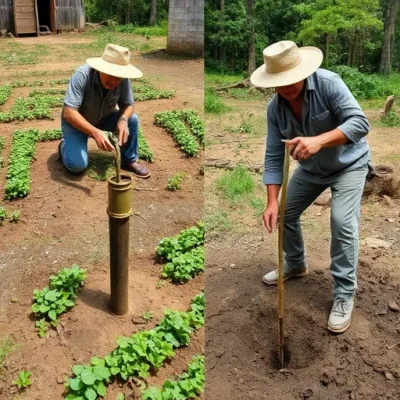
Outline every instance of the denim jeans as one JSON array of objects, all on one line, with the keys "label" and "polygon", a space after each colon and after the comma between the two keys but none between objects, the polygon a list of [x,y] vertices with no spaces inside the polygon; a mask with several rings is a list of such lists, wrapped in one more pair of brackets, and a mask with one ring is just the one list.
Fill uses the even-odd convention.
[{"label": "denim jeans", "polygon": [[[70,172],[77,173],[84,171],[88,165],[88,149],[87,142],[89,137],[65,121],[63,119],[62,124],[62,135],[64,140],[61,146],[61,155],[64,165]],[[139,124],[137,115],[133,114],[128,120],[128,127],[129,133],[127,143],[121,147],[121,164],[125,165],[137,160],[138,156],[138,126]],[[96,127],[102,130],[113,132],[116,128],[117,123],[120,116],[119,112],[115,111],[109,115],[105,122]]]},{"label": "denim jeans", "polygon": [[306,266],[304,245],[300,223],[300,216],[326,188],[330,187],[332,193],[331,208],[331,242],[330,255],[331,259],[330,270],[334,280],[334,294],[345,293],[352,293],[357,287],[357,273],[359,236],[358,232],[360,212],[360,204],[368,168],[364,166],[347,172],[341,172],[327,177],[323,177],[312,174],[298,166],[288,184],[287,191],[287,200],[285,213],[283,247],[287,266],[294,269]]}]

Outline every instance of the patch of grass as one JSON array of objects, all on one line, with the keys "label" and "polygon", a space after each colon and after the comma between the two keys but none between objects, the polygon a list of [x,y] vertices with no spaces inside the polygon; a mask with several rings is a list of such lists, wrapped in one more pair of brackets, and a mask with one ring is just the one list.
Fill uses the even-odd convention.
[{"label": "patch of grass", "polygon": [[0,55],[0,59],[3,63],[4,66],[23,65],[27,65],[36,64],[37,62],[37,58],[34,54],[28,53],[21,53],[14,51],[8,51],[1,54]]},{"label": "patch of grass", "polygon": [[265,208],[265,199],[257,197],[255,197],[250,199],[249,204],[253,209],[254,207],[254,216],[258,218],[262,216],[264,212]]},{"label": "patch of grass", "polygon": [[205,221],[206,231],[206,237],[214,237],[230,231],[233,226],[232,222],[229,218],[229,214],[225,211],[218,211],[211,214],[206,213]]},{"label": "patch of grass", "polygon": [[114,161],[114,157],[111,153],[103,152],[96,152],[91,154],[88,168],[87,172],[89,177],[95,180],[101,181],[105,181],[115,173]]},{"label": "patch of grass", "polygon": [[206,113],[210,113],[219,114],[232,110],[232,108],[226,105],[223,101],[214,90],[210,89],[206,89],[205,94],[204,104],[205,110]]},{"label": "patch of grass", "polygon": [[16,350],[18,346],[16,345],[14,341],[7,337],[0,342],[0,374],[2,371],[2,365],[6,357],[12,352]]},{"label": "patch of grass", "polygon": [[128,33],[136,35],[141,35],[146,37],[157,36],[168,36],[168,23],[163,24],[159,25],[139,27],[132,24],[122,25],[118,25],[113,28],[115,31],[123,33]]},{"label": "patch of grass", "polygon": [[259,100],[264,100],[264,93],[258,90],[251,90],[247,88],[233,88],[228,90],[229,97],[231,97],[238,100],[250,101]]},{"label": "patch of grass", "polygon": [[186,175],[184,172],[179,172],[172,177],[168,179],[167,188],[169,191],[173,191],[180,190],[181,188],[181,184]]},{"label": "patch of grass", "polygon": [[387,117],[380,119],[379,123],[377,123],[381,126],[390,127],[396,127],[400,126],[400,117],[394,110],[390,111]]},{"label": "patch of grass", "polygon": [[242,165],[237,165],[232,171],[228,171],[223,174],[216,182],[216,187],[219,192],[223,195],[223,197],[231,201],[235,201],[240,200],[247,195],[253,193],[255,189],[255,183],[252,176],[246,167]]},{"label": "patch of grass", "polygon": [[368,99],[362,100],[360,100],[359,103],[362,109],[380,109],[384,107],[385,100],[381,98],[375,98],[377,99],[372,99],[366,100]]},{"label": "patch of grass", "polygon": [[207,86],[214,85],[226,86],[232,84],[240,82],[244,79],[243,75],[239,74],[230,75],[228,74],[223,74],[213,73],[207,72],[205,75],[205,82]]}]

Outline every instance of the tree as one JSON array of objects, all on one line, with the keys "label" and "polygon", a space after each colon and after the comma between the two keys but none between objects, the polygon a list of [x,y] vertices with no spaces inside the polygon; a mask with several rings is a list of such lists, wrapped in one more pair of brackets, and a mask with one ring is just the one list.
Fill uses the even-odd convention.
[{"label": "tree", "polygon": [[155,25],[157,21],[157,0],[151,0],[150,20],[150,25]]},{"label": "tree", "polygon": [[248,67],[248,71],[249,77],[253,73],[256,68],[256,53],[255,55],[256,49],[255,33],[254,22],[254,13],[253,0],[247,0],[247,19],[249,30],[249,48]]},{"label": "tree", "polygon": [[379,72],[389,75],[391,71],[393,56],[395,37],[395,32],[396,22],[398,14],[399,8],[399,0],[390,0],[388,5],[386,17],[385,22],[384,43],[383,43],[381,59],[379,68]]}]

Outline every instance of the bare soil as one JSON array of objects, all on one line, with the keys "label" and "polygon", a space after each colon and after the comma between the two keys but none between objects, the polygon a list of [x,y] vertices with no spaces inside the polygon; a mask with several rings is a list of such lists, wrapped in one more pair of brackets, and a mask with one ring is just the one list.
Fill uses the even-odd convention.
[{"label": "bare soil", "polygon": [[[165,307],[183,311],[189,308],[191,299],[203,289],[203,280],[201,276],[184,285],[170,284],[157,289],[161,267],[154,259],[156,246],[161,238],[174,235],[202,218],[203,200],[203,178],[200,174],[201,157],[189,159],[178,149],[170,136],[162,129],[153,125],[154,115],[158,111],[191,107],[203,113],[203,63],[198,60],[172,59],[161,53],[150,55],[135,54],[133,62],[158,89],[176,89],[176,97],[168,100],[137,102],[136,109],[144,134],[155,155],[155,162],[147,165],[152,175],[148,180],[135,179],[135,187],[132,200],[134,213],[130,220],[130,311],[125,317],[114,317],[109,310],[109,251],[106,183],[92,180],[85,174],[74,176],[68,173],[57,160],[57,142],[39,143],[31,170],[32,190],[28,197],[15,201],[2,201],[7,210],[20,210],[22,220],[16,224],[6,223],[0,228],[0,341],[10,337],[18,347],[6,357],[0,376],[0,399],[37,399],[50,400],[63,398],[65,376],[71,376],[71,365],[89,362],[92,355],[102,357],[115,349],[117,336],[131,335],[141,329],[150,329],[161,320]],[[75,263],[88,270],[87,283],[80,292],[77,306],[61,317],[61,333],[54,330],[45,338],[40,339],[35,331],[34,321],[30,310],[33,290],[47,287],[49,276]],[[188,348],[178,350],[175,358],[150,379],[148,383],[160,385],[166,378],[182,373],[193,356],[203,352],[203,329],[194,335]],[[1,134],[6,137],[6,147],[3,154],[7,162],[13,130],[32,127],[39,129],[58,128],[60,124],[60,109],[54,109],[54,121],[27,121],[1,125]],[[84,59],[74,63],[58,57],[55,63],[48,61],[34,66],[33,71],[51,72],[51,79],[69,77],[70,71],[83,63]],[[32,371],[33,384],[23,394],[17,394],[12,383],[21,369]],[[30,65],[2,69],[3,80],[29,79]],[[172,193],[166,190],[167,179],[180,170],[188,173],[180,191]],[[120,390],[133,399],[133,391],[127,385],[115,384],[108,388],[107,398],[114,399]],[[62,54],[63,43],[87,41],[76,34],[56,41]],[[17,40],[27,45],[45,44],[56,39],[43,38]],[[154,311],[154,319],[146,324],[139,324],[140,316],[147,311]],[[26,95],[30,89],[16,89],[12,97],[1,109],[8,109],[16,95]],[[5,167],[0,172],[0,196],[4,196]],[[97,151],[95,143],[89,141],[90,153]],[[32,79],[46,79],[33,72]],[[6,45],[6,41],[1,41],[0,49]]]},{"label": "bare soil", "polygon": [[[327,331],[326,324],[333,300],[331,276],[329,270],[330,206],[311,206],[302,218],[310,274],[305,277],[285,282],[285,336],[290,358],[288,367],[280,372],[277,358],[278,342],[277,287],[264,285],[261,280],[263,274],[278,266],[277,233],[268,236],[263,226],[260,212],[256,215],[247,198],[243,203],[231,203],[221,198],[215,188],[215,182],[224,171],[210,168],[206,170],[206,217],[213,229],[208,233],[205,287],[207,296],[206,311],[206,353],[207,368],[205,396],[207,400],[222,400],[265,399],[272,400],[313,399],[317,400],[378,399],[400,399],[400,313],[388,309],[389,302],[396,301],[400,306],[400,199],[363,198],[360,231],[359,285],[351,327],[344,334],[334,335]],[[265,126],[259,126],[252,135],[231,133],[230,129],[240,125],[240,117],[252,115],[252,119],[265,117],[265,102],[259,101],[240,102],[227,98],[226,102],[235,108],[232,112],[216,116],[207,115],[207,158],[222,158],[247,164],[263,163]],[[398,128],[383,128],[374,126],[369,135],[373,161],[390,165],[399,173],[400,167],[400,146],[397,140]],[[363,240],[374,236],[391,244],[389,249],[368,247]],[[256,181],[261,182],[261,175],[253,175]]]}]

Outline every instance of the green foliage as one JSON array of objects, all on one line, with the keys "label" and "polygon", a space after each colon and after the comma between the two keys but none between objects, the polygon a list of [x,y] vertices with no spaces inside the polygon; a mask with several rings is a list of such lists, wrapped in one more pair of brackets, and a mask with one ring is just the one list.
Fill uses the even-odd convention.
[{"label": "green foliage", "polygon": [[28,97],[46,96],[49,95],[53,96],[56,95],[65,95],[66,91],[65,89],[48,89],[42,90],[34,89],[33,91],[29,93]]},{"label": "green foliage", "polygon": [[175,282],[179,283],[187,281],[204,271],[204,236],[205,232],[203,222],[190,228],[183,230],[176,236],[162,239],[159,244],[156,250],[158,256],[163,259],[170,261],[163,266],[161,276],[164,278],[170,278]]},{"label": "green foliage", "polygon": [[132,80],[132,88],[134,95],[135,101],[143,101],[159,99],[167,99],[175,97],[175,91],[169,90],[160,90],[156,89],[152,86],[148,80],[144,79],[138,80]]},{"label": "green foliage", "polygon": [[199,141],[199,143],[203,145],[204,143],[204,123],[200,118],[195,110],[191,109],[184,109],[186,110],[176,111],[176,112],[181,119],[186,123],[194,136],[196,136]]},{"label": "green foliage", "polygon": [[43,142],[59,140],[62,138],[62,130],[60,129],[48,129],[50,130],[41,131],[38,133],[38,137],[37,138],[38,142]]},{"label": "green foliage", "polygon": [[91,360],[91,365],[77,365],[72,368],[75,377],[67,379],[66,387],[69,393],[65,400],[89,399],[96,400],[99,396],[103,397],[106,393],[106,385],[113,379],[121,378],[126,381],[132,378],[138,378],[145,379],[149,377],[150,373],[155,371],[163,365],[165,361],[175,355],[174,349],[188,344],[192,333],[204,324],[204,293],[200,293],[192,301],[190,312],[178,312],[167,310],[164,317],[159,326],[151,330],[138,332],[130,337],[122,337],[117,340],[118,346],[111,354],[106,355],[103,360],[93,356]]},{"label": "green foliage", "polygon": [[35,152],[38,133],[37,129],[26,129],[24,130],[16,130],[13,134],[13,139],[6,178],[5,189],[5,199],[12,199],[26,196],[30,191],[30,166]]},{"label": "green foliage", "polygon": [[0,227],[7,218],[7,213],[5,207],[1,206],[0,207]]},{"label": "green foliage", "polygon": [[89,177],[95,180],[101,181],[105,181],[107,179],[112,176],[115,170],[114,157],[111,153],[101,152],[96,152],[91,155],[88,167],[88,173]]},{"label": "green foliage", "polygon": [[204,245],[204,236],[205,232],[203,223],[198,223],[197,225],[183,230],[177,235],[173,237],[168,237],[160,240],[159,244],[156,250],[157,255],[162,258],[170,261],[174,258],[191,250],[194,248]]},{"label": "green foliage", "polygon": [[193,278],[197,275],[204,271],[204,247],[198,247],[172,258],[172,260],[163,266],[161,277],[166,278],[171,278],[175,282],[184,282],[189,280]]},{"label": "green foliage", "polygon": [[51,113],[51,108],[61,107],[63,102],[64,97],[60,95],[53,95],[35,94],[34,96],[26,98],[18,97],[13,106],[9,112],[0,112],[0,122],[11,122],[15,120],[22,121],[26,119],[32,120],[33,119],[53,119]]},{"label": "green foliage", "polygon": [[145,137],[141,128],[139,126],[138,137],[139,142],[139,146],[138,150],[140,159],[150,162],[154,162],[154,154],[149,145]]},{"label": "green foliage", "polygon": [[10,222],[17,222],[20,218],[20,211],[12,211],[10,215],[8,217]]},{"label": "green foliage", "polygon": [[39,337],[41,337],[41,338],[45,336],[49,328],[48,322],[47,322],[45,318],[39,319],[41,320],[36,321],[35,326],[37,329]]},{"label": "green foliage", "polygon": [[5,51],[7,52],[2,52],[0,55],[0,59],[3,63],[4,66],[25,65],[34,64],[38,63],[37,62],[37,57],[33,54],[23,52],[9,51]]},{"label": "green foliage", "polygon": [[4,150],[5,144],[5,137],[1,136],[0,137],[0,169],[4,167],[4,159],[2,155],[1,155],[3,148]]},{"label": "green foliage", "polygon": [[79,289],[84,283],[87,273],[85,269],[80,269],[78,265],[74,264],[71,268],[67,268],[61,269],[57,275],[51,275],[49,282],[49,286],[41,290],[34,290],[34,300],[31,308],[37,320],[36,326],[39,332],[39,336],[43,336],[47,329],[46,321],[48,321],[55,327],[58,323],[58,317],[63,313],[75,306],[75,300]]},{"label": "green foliage", "polygon": [[242,165],[239,165],[231,171],[226,171],[216,182],[216,187],[223,195],[226,198],[233,201],[238,200],[242,198],[246,195],[253,192],[255,188],[255,184],[253,179],[246,167]]},{"label": "green foliage", "polygon": [[62,79],[50,80],[50,82],[49,82],[51,86],[60,85],[64,85],[69,83],[70,79],[68,78],[60,78]]},{"label": "green foliage", "polygon": [[9,338],[7,337],[1,341],[0,342],[0,373],[1,373],[3,361],[4,361],[8,354],[15,350],[17,347],[13,341]]},{"label": "green foliage", "polygon": [[400,125],[400,117],[396,112],[392,110],[392,112],[391,110],[387,116],[388,117],[384,117],[380,120],[380,124],[387,127],[399,127]]},{"label": "green foliage", "polygon": [[28,387],[32,384],[32,381],[29,379],[31,375],[31,372],[22,370],[20,372],[19,370],[18,379],[12,383],[17,386],[20,391]]},{"label": "green foliage", "polygon": [[106,361],[93,356],[91,360],[91,365],[77,365],[73,367],[74,378],[68,378],[68,379],[65,385],[66,389],[72,392],[66,398],[66,400],[76,400],[80,399],[85,400],[96,400],[99,396],[102,397],[106,396],[106,385],[110,382],[111,374],[110,370],[106,365]]},{"label": "green foliage", "polygon": [[11,94],[11,86],[9,85],[0,85],[0,105],[2,105],[6,103]]},{"label": "green foliage", "polygon": [[208,113],[220,114],[231,110],[231,107],[228,106],[223,103],[223,101],[214,90],[210,89],[206,89],[205,94],[205,98],[204,102],[205,112]]},{"label": "green foliage", "polygon": [[16,81],[11,83],[11,87],[13,88],[26,87],[31,87],[42,86],[44,85],[44,81],[35,80],[33,81]]},{"label": "green foliage", "polygon": [[239,133],[250,134],[254,133],[254,129],[250,120],[251,119],[244,120],[246,119],[243,119],[239,128]]},{"label": "green foliage", "polygon": [[354,96],[358,99],[369,99],[386,96],[392,94],[383,84],[382,80],[376,75],[370,75],[359,72],[356,68],[341,65],[331,69],[338,74],[339,74],[351,91]]},{"label": "green foliage", "polygon": [[168,179],[167,188],[167,189],[171,191],[175,191],[181,189],[181,184],[186,175],[184,172],[179,172],[172,177]]},{"label": "green foliage", "polygon": [[143,319],[147,322],[151,321],[154,317],[154,312],[148,311],[149,312],[144,312],[142,315]]},{"label": "green foliage", "polygon": [[189,365],[186,372],[179,376],[178,376],[176,380],[166,380],[163,384],[161,390],[155,387],[150,387],[143,391],[142,396],[142,400],[168,400],[189,399],[197,397],[204,391],[205,375],[205,369],[204,356],[195,356]]},{"label": "green foliage", "polygon": [[174,111],[165,111],[163,112],[159,112],[155,114],[155,123],[158,125],[163,127],[167,132],[171,134],[183,152],[185,152],[188,156],[192,156],[197,155],[199,151],[198,146],[194,137],[188,128],[185,124],[180,118],[179,114]]}]

